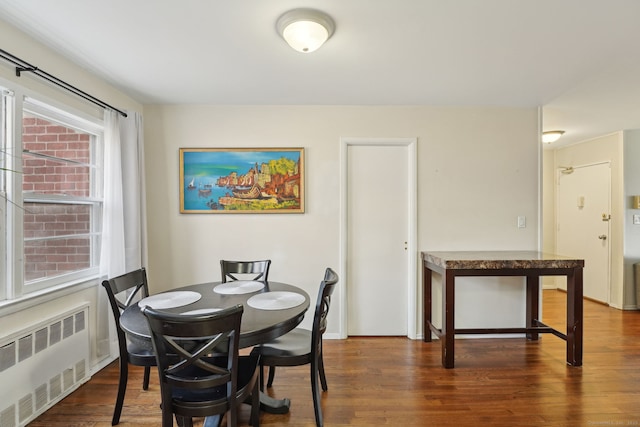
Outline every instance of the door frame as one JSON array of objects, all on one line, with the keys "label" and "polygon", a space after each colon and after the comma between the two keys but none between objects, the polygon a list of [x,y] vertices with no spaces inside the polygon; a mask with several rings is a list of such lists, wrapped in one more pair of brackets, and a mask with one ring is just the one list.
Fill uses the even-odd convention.
[{"label": "door frame", "polygon": [[[419,321],[417,278],[417,138],[366,138],[340,137],[340,144],[340,268],[343,277],[347,278],[348,230],[348,210],[347,206],[348,180],[348,146],[407,146],[407,181],[408,199],[407,214],[408,234],[407,249],[408,253],[407,260],[407,330],[409,339],[417,339],[417,328]],[[347,338],[347,311],[348,307],[347,286],[346,280],[340,280],[338,289],[340,300],[339,336],[343,339]]]}]

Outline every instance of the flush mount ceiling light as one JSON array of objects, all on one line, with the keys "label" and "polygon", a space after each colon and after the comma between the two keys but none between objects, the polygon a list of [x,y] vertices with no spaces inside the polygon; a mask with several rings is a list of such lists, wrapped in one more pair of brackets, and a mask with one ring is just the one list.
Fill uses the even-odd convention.
[{"label": "flush mount ceiling light", "polygon": [[309,53],[314,51],[321,47],[331,36],[335,29],[335,24],[332,18],[328,15],[320,11],[313,9],[301,8],[288,11],[277,20],[276,27],[278,32],[289,45],[295,50],[304,53]]},{"label": "flush mount ceiling light", "polygon": [[555,130],[551,131],[547,131],[543,132],[542,137],[542,142],[545,143],[549,144],[554,142],[558,140],[565,132],[566,131],[560,130]]}]

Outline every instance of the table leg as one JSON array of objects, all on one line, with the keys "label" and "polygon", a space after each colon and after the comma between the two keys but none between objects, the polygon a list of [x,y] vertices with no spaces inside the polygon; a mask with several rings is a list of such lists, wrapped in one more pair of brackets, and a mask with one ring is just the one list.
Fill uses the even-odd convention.
[{"label": "table leg", "polygon": [[[529,328],[536,326],[535,321],[539,319],[539,276],[526,276],[526,327]],[[526,335],[528,340],[538,340],[539,335],[538,332],[528,332]]]},{"label": "table leg", "polygon": [[443,314],[442,335],[440,339],[442,340],[442,363],[445,368],[454,368],[454,351],[455,331],[454,318],[455,296],[454,281],[455,283],[455,276],[453,272],[449,270],[445,270],[443,277]]},{"label": "table leg", "polygon": [[432,342],[432,335],[430,325],[432,321],[432,271],[423,262],[423,342]]},{"label": "table leg", "polygon": [[582,366],[583,340],[583,268],[575,268],[571,273],[567,275],[567,348],[566,355],[568,364],[574,366]]}]

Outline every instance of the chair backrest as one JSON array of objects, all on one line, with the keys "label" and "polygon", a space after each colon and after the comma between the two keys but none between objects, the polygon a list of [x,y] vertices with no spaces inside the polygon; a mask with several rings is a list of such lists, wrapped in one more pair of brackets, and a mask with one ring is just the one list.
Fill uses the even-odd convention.
[{"label": "chair backrest", "polygon": [[[153,310],[150,306],[142,309],[148,321],[158,367],[163,406],[170,405],[172,412],[187,416],[203,416],[236,410],[237,404],[236,400],[238,367],[239,360],[238,347],[243,306],[241,304],[208,314],[184,315]],[[206,400],[198,399],[199,413],[185,414],[175,410],[172,399],[177,389],[186,401],[190,393],[197,393],[208,396]],[[220,394],[221,389],[227,391]]]},{"label": "chair backrest", "polygon": [[327,316],[330,308],[331,296],[339,279],[337,273],[330,268],[327,268],[325,272],[324,278],[320,285],[315,309],[312,332],[312,352],[317,352],[321,347],[322,336],[326,330],[327,326]]},{"label": "chair backrest", "polygon": [[271,260],[243,261],[238,261],[220,260],[221,267],[222,281],[223,282],[248,279],[246,280],[253,280],[267,282]]},{"label": "chair backrest", "polygon": [[[120,350],[120,357],[126,357],[127,352],[126,341],[126,336],[124,332],[120,327],[120,318],[121,312],[130,305],[149,295],[148,286],[145,267],[104,281],[102,283],[106,291],[115,320],[118,337]],[[125,294],[120,298],[119,298],[120,293]]]}]

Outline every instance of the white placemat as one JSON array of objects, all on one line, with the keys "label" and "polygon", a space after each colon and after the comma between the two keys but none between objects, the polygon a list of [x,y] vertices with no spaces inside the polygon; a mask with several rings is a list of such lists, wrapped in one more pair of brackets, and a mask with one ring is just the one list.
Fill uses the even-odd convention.
[{"label": "white placemat", "polygon": [[264,310],[276,310],[292,308],[301,304],[305,301],[305,297],[302,295],[297,293],[284,291],[275,291],[273,292],[266,292],[251,297],[247,300],[247,304],[251,307]]},{"label": "white placemat", "polygon": [[243,294],[255,292],[261,290],[265,286],[263,282],[255,281],[251,281],[239,280],[237,281],[233,281],[220,284],[214,287],[214,292],[221,294]]},{"label": "white placemat", "polygon": [[143,307],[148,306],[154,309],[163,309],[184,306],[190,304],[199,300],[202,296],[200,293],[192,291],[175,291],[173,292],[166,292],[147,297],[139,301],[138,306]]},{"label": "white placemat", "polygon": [[221,308],[202,308],[204,309],[200,309],[192,310],[180,313],[182,315],[190,315],[205,314],[209,314],[222,310]]}]

